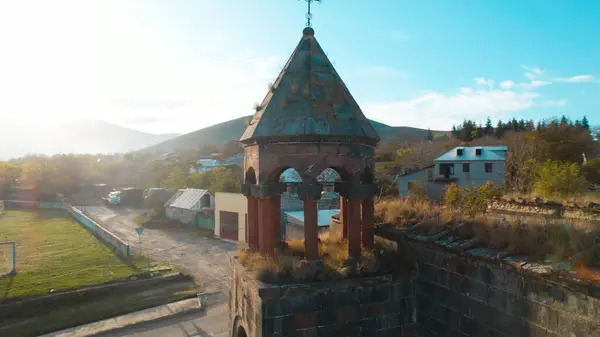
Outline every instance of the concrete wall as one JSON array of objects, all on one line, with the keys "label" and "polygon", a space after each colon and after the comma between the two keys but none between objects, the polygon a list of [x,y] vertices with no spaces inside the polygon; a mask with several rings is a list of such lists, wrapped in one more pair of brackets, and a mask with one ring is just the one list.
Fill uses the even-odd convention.
[{"label": "concrete wall", "polygon": [[130,246],[106,229],[88,217],[80,210],[70,205],[66,205],[66,209],[78,222],[89,230],[104,242],[111,246],[115,248],[116,252],[120,255],[124,257],[129,258],[131,254],[130,251]]},{"label": "concrete wall", "polygon": [[130,257],[130,246],[87,216],[80,210],[68,204],[64,203],[38,202],[20,201],[5,201],[5,207],[16,208],[27,208],[36,209],[40,208],[45,209],[61,209],[67,211],[75,220],[94,234],[98,238],[106,244],[114,248],[117,253],[122,256],[128,258]]},{"label": "concrete wall", "polygon": [[[449,177],[457,179],[456,183],[462,187],[469,187],[481,185],[489,181],[491,181],[496,184],[504,184],[505,172],[505,161],[463,161],[459,162],[449,163],[443,162],[437,162],[435,166],[434,175],[435,180],[444,178],[444,174],[440,174],[440,164],[454,164],[454,174]],[[485,173],[485,163],[492,163],[493,167],[493,171],[490,173]],[[470,169],[468,173],[463,172],[463,164],[469,164]]]},{"label": "concrete wall", "polygon": [[388,275],[377,277],[356,278],[333,282],[322,282],[307,284],[287,284],[282,286],[270,285],[252,279],[234,258],[232,262],[233,276],[230,290],[229,303],[232,331],[231,336],[238,336],[236,329],[243,328],[248,337],[286,337],[303,336],[326,337],[383,337],[388,336],[411,337],[416,336],[416,324],[415,281],[398,275]]},{"label": "concrete wall", "polygon": [[220,212],[225,211],[238,213],[238,240],[241,242],[245,242],[246,232],[246,227],[247,201],[246,197],[242,194],[238,193],[230,193],[218,192],[215,196],[215,235],[220,237]]}]

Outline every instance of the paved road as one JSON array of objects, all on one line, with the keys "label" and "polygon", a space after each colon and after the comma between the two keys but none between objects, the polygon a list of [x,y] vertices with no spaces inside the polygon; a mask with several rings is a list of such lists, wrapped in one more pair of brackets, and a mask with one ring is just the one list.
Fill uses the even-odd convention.
[{"label": "paved road", "polygon": [[[146,226],[142,235],[142,250],[144,255],[151,254],[152,258],[159,261],[164,261],[179,268],[184,272],[192,274],[204,292],[227,291],[231,276],[229,263],[227,254],[237,249],[235,245],[215,238],[207,237],[205,231],[191,226],[176,223],[172,224],[151,225]],[[102,206],[86,206],[78,207],[121,239],[130,244],[135,254],[139,248],[139,240],[135,230],[137,226],[132,219],[144,211],[127,208],[109,208]]]},{"label": "paved road", "polygon": [[229,318],[227,304],[209,308],[205,312],[201,312],[148,323],[110,333],[101,334],[96,336],[107,337],[135,336],[138,337],[188,337],[192,336],[209,337],[229,337],[228,332]]}]

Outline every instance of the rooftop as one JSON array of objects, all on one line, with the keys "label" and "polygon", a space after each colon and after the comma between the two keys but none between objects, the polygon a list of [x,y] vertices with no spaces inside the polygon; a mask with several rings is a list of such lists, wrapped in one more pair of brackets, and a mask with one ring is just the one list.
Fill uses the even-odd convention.
[{"label": "rooftop", "polygon": [[195,204],[206,194],[210,194],[209,190],[201,189],[192,189],[188,188],[179,190],[174,196],[165,203],[165,207],[171,207],[185,209],[192,209]]},{"label": "rooftop", "polygon": [[[441,156],[435,159],[435,161],[480,161],[505,161],[504,157],[493,151],[506,151],[509,149],[505,146],[476,146],[474,147],[457,147],[447,152]],[[479,155],[475,153],[477,149],[481,149],[481,154]],[[460,149],[462,150],[462,154],[458,156],[458,151],[456,151]]]},{"label": "rooftop", "polygon": [[[318,210],[318,226],[322,227],[330,225],[333,216],[338,215],[341,211],[338,209],[331,209],[329,210]],[[294,217],[304,223],[304,211],[289,211],[284,213],[288,216]]]},{"label": "rooftop", "polygon": [[311,140],[330,140],[360,142],[374,145],[380,138],[363,113],[314,36],[314,30],[308,27],[304,29],[302,38],[285,66],[271,87],[242,136],[240,142],[249,143],[263,139],[267,140],[298,141],[299,137]]}]

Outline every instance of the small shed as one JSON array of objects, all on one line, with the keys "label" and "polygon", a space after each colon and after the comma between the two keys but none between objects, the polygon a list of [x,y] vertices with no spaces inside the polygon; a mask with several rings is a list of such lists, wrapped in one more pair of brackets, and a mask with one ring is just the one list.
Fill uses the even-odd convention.
[{"label": "small shed", "polygon": [[210,217],[214,212],[215,203],[213,195],[207,190],[203,189],[191,189],[179,189],[165,204],[165,215],[172,220],[178,220],[183,223],[188,224],[198,224],[198,218],[205,214],[205,217]]}]

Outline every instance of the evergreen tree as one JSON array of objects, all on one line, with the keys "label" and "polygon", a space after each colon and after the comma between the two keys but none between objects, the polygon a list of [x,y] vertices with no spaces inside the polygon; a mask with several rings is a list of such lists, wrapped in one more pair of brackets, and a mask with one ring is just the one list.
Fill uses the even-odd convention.
[{"label": "evergreen tree", "polygon": [[589,122],[586,116],[584,116],[581,121],[581,126],[584,128],[589,130],[590,127]]},{"label": "evergreen tree", "polygon": [[488,117],[486,121],[484,132],[484,133],[486,136],[490,136],[492,135],[494,130],[493,129],[491,119]]},{"label": "evergreen tree", "polygon": [[433,141],[434,137],[433,139],[433,134],[431,130],[432,129],[428,129],[427,137],[427,141]]}]

